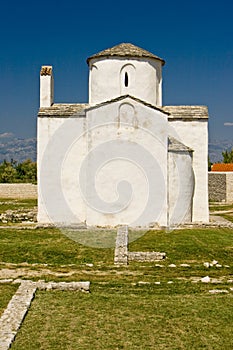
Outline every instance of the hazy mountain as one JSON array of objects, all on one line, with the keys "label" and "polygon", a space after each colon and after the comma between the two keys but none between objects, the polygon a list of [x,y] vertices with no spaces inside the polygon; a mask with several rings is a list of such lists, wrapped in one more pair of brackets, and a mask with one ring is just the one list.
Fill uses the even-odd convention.
[{"label": "hazy mountain", "polygon": [[[36,161],[36,138],[32,138],[24,139],[14,137],[14,135],[10,133],[0,134],[0,162],[2,162],[5,158],[8,162],[12,159],[21,162],[27,159],[31,159],[32,161]],[[211,140],[209,143],[209,155],[211,163],[218,162],[222,162],[222,152],[226,150],[231,150],[233,147],[233,137],[232,140]]]},{"label": "hazy mountain", "polygon": [[36,161],[36,138],[31,138],[25,139],[15,138],[12,134],[8,133],[3,133],[5,134],[0,134],[0,161],[1,163],[4,159],[8,161],[12,159],[21,162],[27,159],[31,159],[32,161]]},{"label": "hazy mountain", "polygon": [[209,153],[210,161],[213,163],[218,162],[222,162],[223,158],[222,156],[222,152],[228,150],[228,151],[232,149],[233,147],[233,138],[230,140],[213,140],[209,141]]}]

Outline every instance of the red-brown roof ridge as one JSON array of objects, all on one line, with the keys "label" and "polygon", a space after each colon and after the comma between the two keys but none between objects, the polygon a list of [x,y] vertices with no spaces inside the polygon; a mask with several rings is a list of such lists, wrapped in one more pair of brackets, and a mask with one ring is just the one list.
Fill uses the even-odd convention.
[{"label": "red-brown roof ridge", "polygon": [[211,171],[223,172],[232,171],[233,173],[233,163],[216,163],[211,166]]}]

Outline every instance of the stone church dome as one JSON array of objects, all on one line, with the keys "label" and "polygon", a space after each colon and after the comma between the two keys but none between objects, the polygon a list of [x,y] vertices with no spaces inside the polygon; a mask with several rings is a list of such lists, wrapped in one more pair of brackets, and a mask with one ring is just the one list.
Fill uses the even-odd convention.
[{"label": "stone church dome", "polygon": [[146,50],[145,50],[130,43],[122,43],[111,48],[103,50],[98,53],[93,55],[86,60],[89,66],[89,103],[93,105],[125,95],[131,95],[155,106],[162,106],[162,67],[165,63],[164,60]]},{"label": "stone church dome", "polygon": [[111,48],[109,48],[91,56],[86,60],[89,65],[89,61],[92,59],[103,57],[134,57],[141,58],[143,57],[155,59],[161,61],[162,65],[164,65],[165,61],[161,58],[153,54],[148,51],[141,48],[130,43],[122,43],[120,44],[115,46]]}]

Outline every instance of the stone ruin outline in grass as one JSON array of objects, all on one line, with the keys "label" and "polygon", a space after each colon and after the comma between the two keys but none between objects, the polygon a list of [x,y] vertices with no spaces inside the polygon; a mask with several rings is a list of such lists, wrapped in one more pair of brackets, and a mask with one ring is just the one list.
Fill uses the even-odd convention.
[{"label": "stone ruin outline in grass", "polygon": [[119,265],[127,265],[129,261],[146,262],[153,262],[162,260],[166,258],[166,253],[162,252],[129,252],[128,249],[128,227],[127,225],[123,225],[118,228],[117,234],[115,250],[114,255],[114,264]]},{"label": "stone ruin outline in grass", "polygon": [[90,281],[82,282],[47,282],[42,281],[34,282],[30,280],[25,280],[17,279],[12,283],[20,283],[19,287],[16,292],[11,299],[7,306],[7,307],[0,318],[0,350],[8,350],[15,339],[15,338],[35,296],[37,289],[42,290],[51,290],[74,291],[79,291],[88,293],[90,290]]}]

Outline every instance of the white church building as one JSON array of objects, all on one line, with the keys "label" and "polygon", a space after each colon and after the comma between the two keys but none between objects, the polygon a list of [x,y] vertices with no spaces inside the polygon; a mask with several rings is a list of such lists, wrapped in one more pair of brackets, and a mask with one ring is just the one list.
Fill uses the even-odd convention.
[{"label": "white church building", "polygon": [[165,61],[151,53],[131,44],[123,43],[93,55],[87,59],[89,70],[89,103],[62,104],[54,102],[53,74],[51,66],[42,66],[40,74],[40,109],[38,115],[38,222],[62,225],[75,225],[84,224],[88,227],[113,227],[124,224],[134,227],[173,227],[183,223],[209,222],[208,201],[208,110],[206,106],[164,106],[162,102],[162,71]]}]

